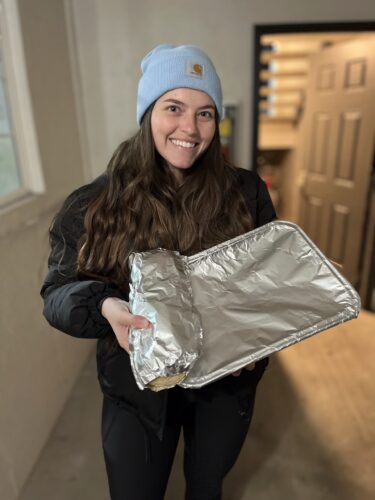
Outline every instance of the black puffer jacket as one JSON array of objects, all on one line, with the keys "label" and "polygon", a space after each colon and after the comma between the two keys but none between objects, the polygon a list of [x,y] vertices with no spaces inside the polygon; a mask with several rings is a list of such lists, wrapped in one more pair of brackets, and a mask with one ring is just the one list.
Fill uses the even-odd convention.
[{"label": "black puffer jacket", "polygon": [[[98,339],[97,354],[98,377],[104,395],[136,414],[144,425],[155,431],[161,439],[163,432],[168,391],[154,392],[147,389],[143,391],[138,389],[130,367],[129,355],[115,342],[115,349],[108,349],[108,339],[114,335],[108,321],[101,316],[98,305],[105,297],[112,296],[128,300],[128,296],[122,293],[115,287],[102,282],[88,279],[79,280],[74,276],[77,259],[77,244],[84,231],[85,206],[100,193],[106,182],[106,176],[102,175],[93,182],[78,189],[70,195],[57,215],[51,233],[51,252],[48,262],[49,270],[41,290],[44,303],[44,314],[47,320],[53,327],[74,337]],[[267,359],[257,363],[253,371],[243,370],[239,377],[228,376],[200,389],[184,389],[187,398],[209,400],[218,393],[227,392],[237,395],[246,414],[246,401],[260,379],[267,364]],[[265,184],[254,172],[238,169],[240,188],[257,227],[272,221],[276,215]]]}]

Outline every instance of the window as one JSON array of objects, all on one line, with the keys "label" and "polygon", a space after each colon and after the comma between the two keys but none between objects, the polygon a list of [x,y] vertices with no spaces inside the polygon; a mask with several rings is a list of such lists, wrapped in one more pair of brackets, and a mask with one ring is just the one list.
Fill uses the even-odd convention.
[{"label": "window", "polygon": [[11,125],[11,120],[8,103],[7,92],[7,84],[2,55],[0,50],[0,196],[8,194],[17,191],[21,186],[21,180],[16,152],[16,147],[15,140]]},{"label": "window", "polygon": [[17,0],[0,0],[0,206],[6,205],[10,202],[27,195],[40,193],[44,191],[44,186],[37,143],[26,74],[17,4]]}]

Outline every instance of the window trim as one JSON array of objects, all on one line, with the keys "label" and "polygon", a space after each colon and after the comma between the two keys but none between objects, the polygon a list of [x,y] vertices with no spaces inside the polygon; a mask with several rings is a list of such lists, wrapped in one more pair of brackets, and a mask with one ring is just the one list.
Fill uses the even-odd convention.
[{"label": "window trim", "polygon": [[26,70],[25,58],[23,49],[21,28],[18,9],[17,0],[0,0],[0,31],[4,64],[8,84],[7,89],[7,95],[9,99],[9,104],[19,161],[19,169],[21,180],[20,188],[8,194],[0,195],[0,208],[4,207],[31,194],[41,194],[45,192],[45,184],[35,126]]}]

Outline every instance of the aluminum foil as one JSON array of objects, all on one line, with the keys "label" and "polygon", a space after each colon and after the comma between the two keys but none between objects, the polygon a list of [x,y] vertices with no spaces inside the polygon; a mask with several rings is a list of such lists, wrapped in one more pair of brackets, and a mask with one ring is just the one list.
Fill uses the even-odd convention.
[{"label": "aluminum foil", "polygon": [[[338,324],[358,316],[360,309],[360,298],[355,290],[297,225],[287,222],[275,221],[190,257],[183,257],[174,252],[174,260],[181,262],[183,269],[183,286],[190,291],[186,295],[186,309],[180,309],[179,323],[170,320],[173,309],[168,307],[170,279],[167,262],[170,251],[149,252],[151,261],[153,255],[158,255],[158,261],[153,263],[157,270],[150,280],[156,288],[165,289],[164,298],[166,306],[161,312],[161,318],[172,328],[161,333],[164,343],[163,359],[167,357],[167,352],[174,349],[174,339],[186,325],[192,326],[191,315],[193,310],[195,319],[199,316],[194,334],[200,336],[203,329],[203,343],[200,354],[189,367],[186,378],[176,381],[180,386],[188,388],[199,388],[284,348]],[[137,353],[139,371],[145,370],[141,345]],[[180,285],[174,280],[173,288],[176,294]],[[153,335],[160,329],[155,320]],[[144,273],[147,269],[138,269],[138,273]],[[152,322],[152,317],[145,314]]]},{"label": "aluminum foil", "polygon": [[132,254],[129,259],[131,267],[131,280],[129,300],[129,308],[132,313],[146,317],[154,326],[150,329],[131,329],[129,336],[130,358],[133,372],[138,386],[143,390],[146,386],[156,391],[172,387],[185,378],[189,370],[200,355],[202,343],[202,331],[199,317],[193,305],[191,285],[188,274],[187,261],[176,252],[158,249],[153,251]]}]

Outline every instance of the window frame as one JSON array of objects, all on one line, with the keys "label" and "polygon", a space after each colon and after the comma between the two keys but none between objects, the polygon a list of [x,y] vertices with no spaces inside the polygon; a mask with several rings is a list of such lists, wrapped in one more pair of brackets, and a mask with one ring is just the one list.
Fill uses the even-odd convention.
[{"label": "window frame", "polygon": [[27,76],[25,58],[23,49],[22,36],[17,0],[0,0],[0,43],[7,83],[6,96],[11,118],[12,130],[15,142],[21,186],[16,190],[0,196],[0,209],[7,208],[13,203],[31,195],[37,195],[45,192],[45,185],[37,137]]}]

